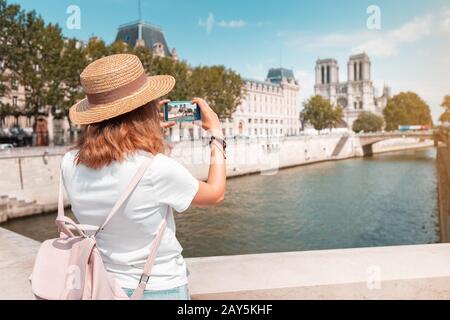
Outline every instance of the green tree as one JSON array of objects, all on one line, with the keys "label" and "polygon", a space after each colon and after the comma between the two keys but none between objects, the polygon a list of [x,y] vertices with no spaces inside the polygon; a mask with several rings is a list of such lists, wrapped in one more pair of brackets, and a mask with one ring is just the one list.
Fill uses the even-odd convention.
[{"label": "green tree", "polygon": [[324,129],[330,129],[335,127],[342,122],[343,114],[342,108],[338,106],[333,106],[330,101],[318,95],[312,97],[303,103],[303,109],[300,115],[301,122],[306,122],[311,124],[316,130],[320,131]]},{"label": "green tree", "polygon": [[58,97],[61,80],[58,76],[58,64],[62,50],[63,41],[60,28],[56,25],[50,24],[46,25],[43,19],[37,15],[35,11],[25,13],[22,30],[22,41],[19,52],[21,62],[17,67],[17,72],[20,76],[20,83],[25,87],[26,93],[26,109],[22,111],[33,116],[35,125],[39,114],[48,114],[47,106],[56,102],[61,97]]},{"label": "green tree", "polygon": [[213,110],[217,113],[220,118],[230,117],[234,112],[240,103],[245,92],[244,89],[244,83],[239,74],[222,66],[213,66],[209,67],[201,66],[193,69],[190,79],[192,87],[191,92],[193,96],[201,97],[207,100]]},{"label": "green tree", "polygon": [[108,50],[108,54],[110,55],[115,54],[132,53],[132,50],[130,50],[130,47],[124,42],[120,40],[113,43],[107,48]]},{"label": "green tree", "polygon": [[353,126],[353,131],[358,133],[359,132],[363,131],[364,132],[376,132],[381,131],[382,127],[383,129],[384,122],[383,118],[380,116],[370,112],[361,112],[356,120],[354,121]]},{"label": "green tree", "polygon": [[59,105],[64,101],[66,92],[65,75],[61,70],[61,65],[63,53],[64,43],[60,26],[49,24],[44,28],[41,40],[43,50],[42,59],[44,60],[42,73],[44,80],[46,89],[44,96],[44,105],[50,107],[52,112],[56,109],[59,109]]},{"label": "green tree", "polygon": [[153,57],[149,72],[149,74],[154,75],[166,74],[171,75],[176,78],[176,84],[174,89],[169,93],[168,98],[172,100],[183,100],[190,99],[193,94],[192,90],[191,71],[189,66],[185,62],[181,61],[176,61],[172,59],[166,58],[157,57]]},{"label": "green tree", "polygon": [[139,58],[143,64],[144,68],[149,75],[151,70],[152,65],[152,61],[153,59],[151,50],[144,46],[137,46],[133,51],[134,54],[139,57]]},{"label": "green tree", "polygon": [[[0,0],[0,81],[0,96],[7,95],[11,89],[11,80],[17,78],[17,74],[15,71],[20,61],[18,51],[20,47],[22,21],[24,17],[24,14],[21,10],[19,5],[8,5],[5,0]],[[2,103],[0,100],[0,106]]]},{"label": "green tree", "polygon": [[79,44],[79,42],[75,39],[70,39],[65,42],[60,64],[59,65],[59,71],[64,83],[62,90],[64,94],[58,104],[59,109],[54,116],[57,118],[61,118],[68,115],[69,108],[84,97],[84,95],[79,78],[81,73],[87,64],[87,58],[83,49]]},{"label": "green tree", "polygon": [[93,61],[101,58],[107,56],[109,52],[108,48],[103,40],[97,37],[91,37],[87,43],[84,51],[88,62],[89,63]]},{"label": "green tree", "polygon": [[41,18],[37,16],[35,11],[25,13],[25,16],[23,26],[21,29],[23,43],[19,51],[22,62],[16,70],[20,76],[20,83],[25,87],[26,93],[26,110],[23,111],[33,115],[36,124],[37,117],[45,105],[44,103],[45,81],[43,74],[43,65],[44,61],[42,57],[41,39],[45,26],[44,22]]},{"label": "green tree", "polygon": [[387,105],[383,112],[386,123],[386,130],[397,130],[399,125],[432,125],[432,121],[430,109],[428,105],[415,93],[411,92],[402,92],[389,99],[389,100]]},{"label": "green tree", "polygon": [[439,121],[443,123],[447,123],[450,122],[450,95],[446,95],[442,104],[441,105],[444,109],[444,111],[442,115],[440,116]]}]

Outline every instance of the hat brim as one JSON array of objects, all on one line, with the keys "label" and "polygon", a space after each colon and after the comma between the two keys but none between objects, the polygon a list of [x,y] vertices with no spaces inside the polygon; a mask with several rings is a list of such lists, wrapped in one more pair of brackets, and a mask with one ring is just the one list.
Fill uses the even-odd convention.
[{"label": "hat brim", "polygon": [[85,98],[71,107],[69,111],[69,118],[74,124],[83,125],[101,122],[118,116],[134,110],[146,104],[151,101],[159,98],[169,93],[174,87],[176,82],[174,77],[167,75],[160,75],[148,77],[145,85],[139,90],[124,98],[105,104],[94,105],[89,103],[88,99]]}]

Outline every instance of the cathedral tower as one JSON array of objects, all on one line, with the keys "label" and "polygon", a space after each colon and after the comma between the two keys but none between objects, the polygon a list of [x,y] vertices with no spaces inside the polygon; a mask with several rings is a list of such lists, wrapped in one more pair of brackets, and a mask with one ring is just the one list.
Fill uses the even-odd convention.
[{"label": "cathedral tower", "polygon": [[371,81],[371,63],[369,58],[367,54],[363,53],[351,56],[350,56],[348,64],[348,82],[363,81]]},{"label": "cathedral tower", "polygon": [[319,59],[316,63],[316,85],[324,85],[335,84],[339,82],[339,67],[337,61],[334,59]]}]

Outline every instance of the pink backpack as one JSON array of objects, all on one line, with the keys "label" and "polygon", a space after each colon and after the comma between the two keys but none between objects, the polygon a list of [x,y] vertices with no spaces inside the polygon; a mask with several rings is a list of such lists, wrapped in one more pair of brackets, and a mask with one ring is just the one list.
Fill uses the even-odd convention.
[{"label": "pink backpack", "polygon": [[[64,216],[62,171],[60,180],[58,206],[58,215],[56,221],[60,234],[60,238],[44,241],[38,252],[30,279],[33,293],[37,299],[60,300],[76,300],[85,299],[89,300],[102,299],[129,299],[136,300],[141,299],[150,276],[152,268],[161,239],[167,224],[167,216],[169,208],[155,238],[148,258],[145,264],[138,286],[130,299],[114,279],[108,273],[105,268],[99,252],[96,246],[96,235],[103,230],[106,225],[127,199],[135,188],[151,163],[151,158],[147,158],[144,162],[112,209],[104,222],[100,227],[96,226],[76,224],[73,220]],[[92,236],[88,236],[85,232],[91,232]]]}]

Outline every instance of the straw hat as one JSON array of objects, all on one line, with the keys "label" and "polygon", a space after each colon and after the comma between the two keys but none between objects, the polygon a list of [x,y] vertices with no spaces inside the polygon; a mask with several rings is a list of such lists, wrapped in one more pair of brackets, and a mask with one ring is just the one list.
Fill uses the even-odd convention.
[{"label": "straw hat", "polygon": [[88,65],[83,71],[80,76],[82,86],[86,94],[86,98],[80,101],[70,108],[69,112],[69,116],[72,122],[76,124],[88,124],[100,122],[123,114],[129,112],[169,93],[173,88],[175,84],[175,80],[172,76],[166,75],[162,75],[147,77],[141,62],[137,56],[129,54],[116,54],[99,59]]}]

